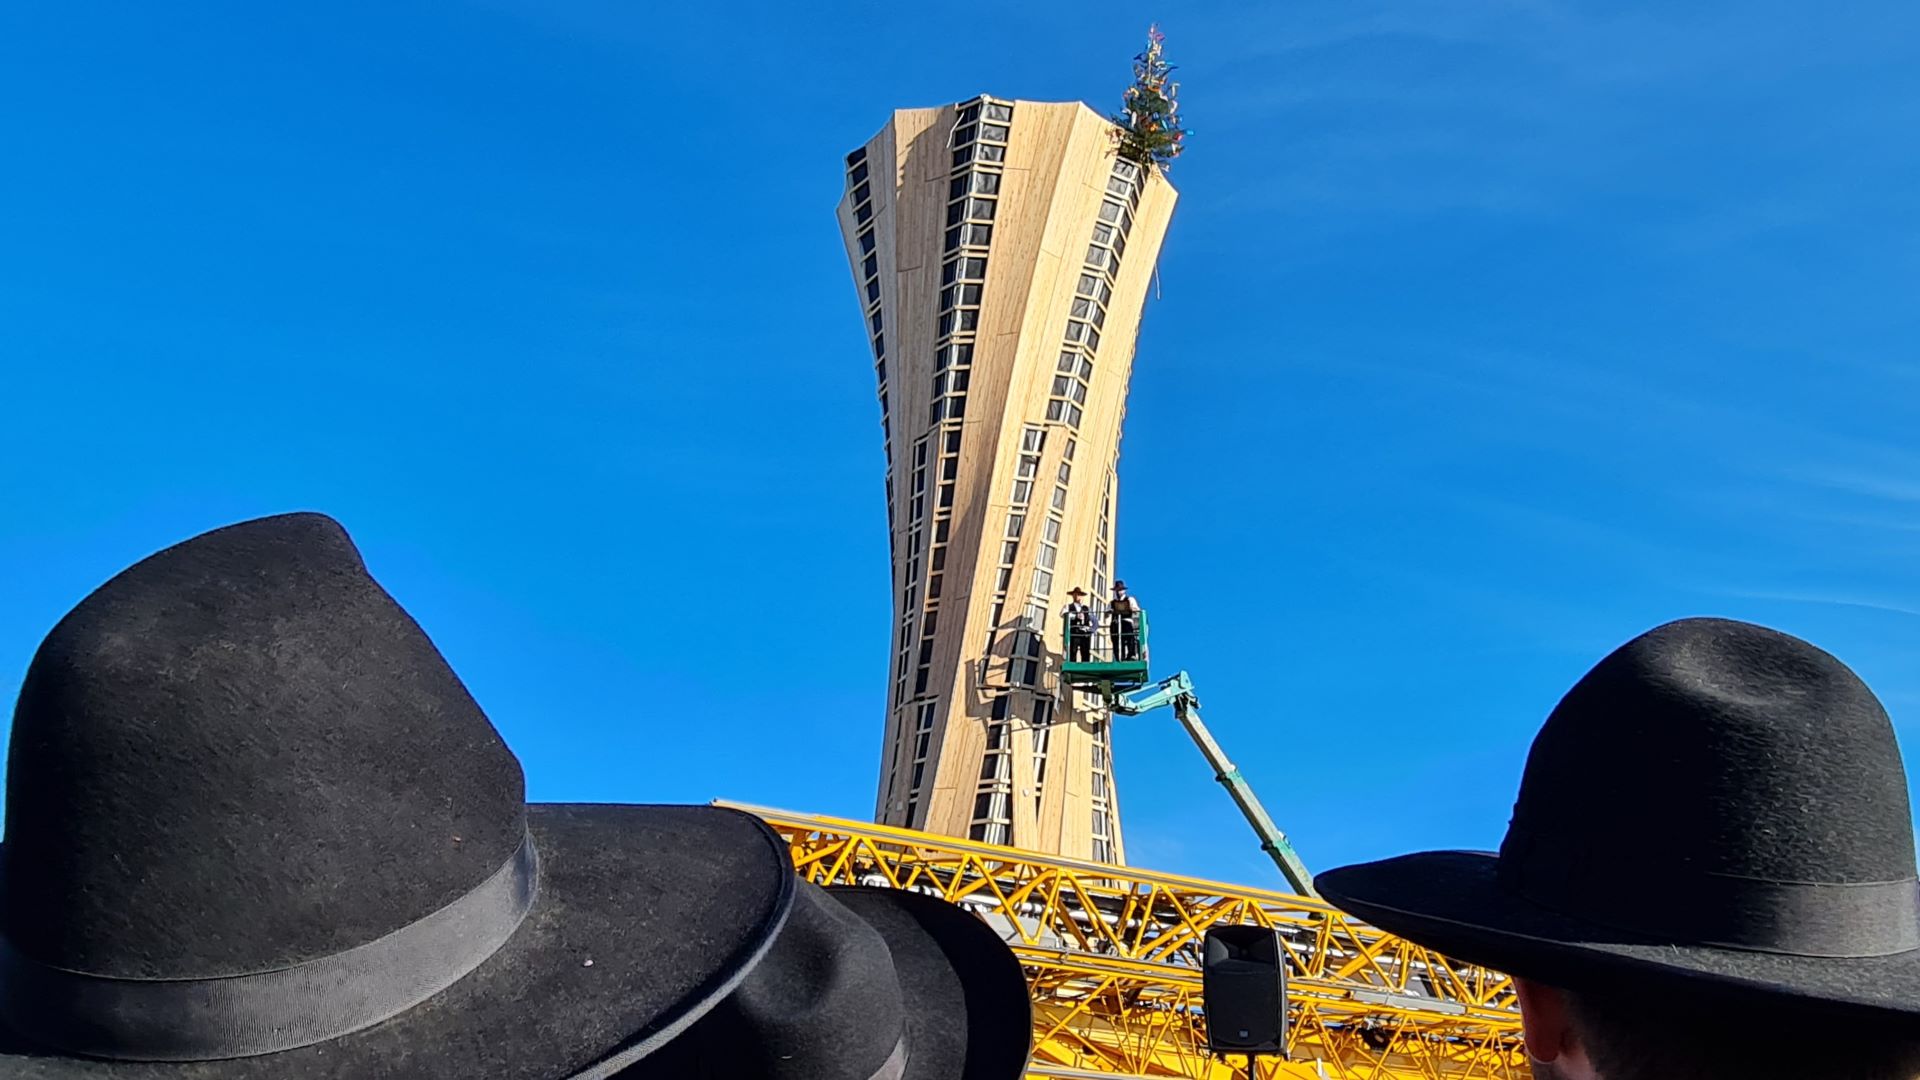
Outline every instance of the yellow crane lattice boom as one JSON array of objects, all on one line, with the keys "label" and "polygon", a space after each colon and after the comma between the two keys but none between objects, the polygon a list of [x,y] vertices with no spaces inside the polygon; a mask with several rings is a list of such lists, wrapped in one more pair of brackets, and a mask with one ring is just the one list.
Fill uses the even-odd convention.
[{"label": "yellow crane lattice boom", "polygon": [[974,911],[1001,931],[1026,967],[1035,1009],[1034,1078],[1177,1077],[1218,1080],[1247,1076],[1243,1062],[1212,1059],[1205,1050],[1199,949],[1207,928],[1246,922],[1275,928],[1288,958],[1289,1060],[1261,1060],[1254,1075],[1262,1080],[1523,1080],[1527,1074],[1512,986],[1506,976],[1452,960],[1363,924],[1316,899],[1113,865],[1075,860],[899,828],[727,803],[755,814],[783,834],[801,876],[816,883],[883,885],[929,892]]}]

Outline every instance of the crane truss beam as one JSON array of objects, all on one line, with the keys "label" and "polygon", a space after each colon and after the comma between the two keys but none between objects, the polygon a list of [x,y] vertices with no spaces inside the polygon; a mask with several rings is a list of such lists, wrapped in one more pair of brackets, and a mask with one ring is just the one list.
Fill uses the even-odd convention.
[{"label": "crane truss beam", "polygon": [[928,892],[974,911],[1002,932],[1026,968],[1035,1007],[1034,1077],[1181,1077],[1216,1080],[1247,1076],[1243,1063],[1212,1059],[1205,1050],[1199,948],[1208,927],[1247,922],[1278,930],[1288,966],[1289,1060],[1260,1060],[1253,1076],[1266,1080],[1521,1080],[1527,1075],[1512,984],[1506,976],[1454,961],[1347,917],[1321,900],[1125,867],[1069,859],[899,828],[728,803],[762,817],[787,840],[798,872],[813,883],[882,885]]}]

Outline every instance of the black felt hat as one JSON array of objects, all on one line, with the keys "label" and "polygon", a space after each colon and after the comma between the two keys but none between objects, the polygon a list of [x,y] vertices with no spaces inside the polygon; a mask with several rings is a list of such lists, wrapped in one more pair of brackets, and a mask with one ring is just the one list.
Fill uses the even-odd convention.
[{"label": "black felt hat", "polygon": [[1920,897],[1907,781],[1891,723],[1869,688],[1839,660],[1802,640],[1752,624],[1705,618],[1672,622],[1638,637],[1604,659],[1565,696],[1534,740],[1507,835],[1498,853],[1430,852],[1326,871],[1314,883],[1328,901],[1384,929],[1464,960],[1562,987],[1640,989],[1827,1011],[1869,1021],[1910,1025],[1920,1018]]},{"label": "black felt hat", "polygon": [[781,839],[758,819],[725,808],[525,804],[521,766],[422,630],[372,579],[343,529],[320,515],[289,515],[219,529],[158,553],[111,579],[57,624],[34,657],[21,690],[11,735],[0,900],[0,1076],[186,1079],[450,1077],[531,1080],[603,1076],[656,1049],[725,999],[770,947],[794,903],[796,880]]},{"label": "black felt hat", "polygon": [[792,917],[769,953],[732,994],[689,1031],[619,1075],[619,1080],[1017,1080],[1025,1074],[1031,1048],[1031,1006],[1022,969],[1004,941],[978,918],[939,898],[901,890],[861,887],[819,887],[802,882]]}]

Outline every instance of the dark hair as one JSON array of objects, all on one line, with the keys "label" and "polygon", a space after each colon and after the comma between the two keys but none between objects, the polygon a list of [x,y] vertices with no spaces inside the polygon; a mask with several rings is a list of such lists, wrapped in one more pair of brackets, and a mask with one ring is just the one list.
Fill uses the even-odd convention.
[{"label": "dark hair", "polygon": [[1657,998],[1612,992],[1565,992],[1570,1019],[1599,1075],[1607,1080],[1806,1080],[1913,1080],[1920,1075],[1920,1033],[1862,1024],[1823,1013],[1775,1005]]}]

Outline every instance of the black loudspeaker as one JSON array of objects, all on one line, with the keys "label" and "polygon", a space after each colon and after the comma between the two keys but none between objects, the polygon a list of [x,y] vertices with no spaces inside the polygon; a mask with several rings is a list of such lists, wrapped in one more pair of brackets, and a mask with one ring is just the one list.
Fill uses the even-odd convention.
[{"label": "black loudspeaker", "polygon": [[1203,998],[1208,1046],[1214,1054],[1285,1055],[1287,1007],[1285,966],[1277,933],[1271,928],[1248,925],[1217,926],[1206,931],[1203,947]]}]

